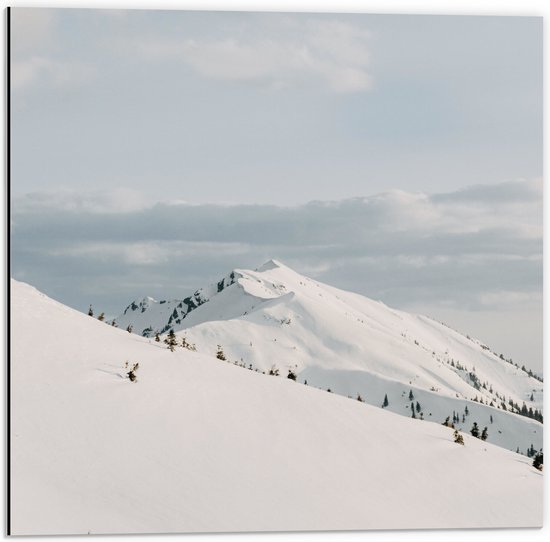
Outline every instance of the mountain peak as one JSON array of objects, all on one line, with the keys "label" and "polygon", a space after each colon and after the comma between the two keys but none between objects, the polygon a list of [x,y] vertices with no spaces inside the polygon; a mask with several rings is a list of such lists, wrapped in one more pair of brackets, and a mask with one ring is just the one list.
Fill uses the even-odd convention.
[{"label": "mountain peak", "polygon": [[275,259],[270,259],[259,267],[256,271],[261,272],[271,270],[273,269],[287,267],[279,261]]}]

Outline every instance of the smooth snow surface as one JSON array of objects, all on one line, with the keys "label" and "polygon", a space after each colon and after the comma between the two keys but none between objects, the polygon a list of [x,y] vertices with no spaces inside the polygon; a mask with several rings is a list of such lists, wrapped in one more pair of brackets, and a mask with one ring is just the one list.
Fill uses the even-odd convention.
[{"label": "smooth snow surface", "polygon": [[[267,372],[275,366],[283,377],[291,370],[297,373],[299,381],[346,396],[361,396],[367,403],[381,407],[386,393],[389,401],[388,410],[411,417],[409,393],[413,392],[415,411],[417,401],[421,409],[415,415],[440,423],[455,413],[459,415],[458,427],[468,433],[474,423],[488,428],[489,442],[525,454],[532,444],[537,451],[542,448],[542,424],[530,418],[511,413],[510,400],[519,407],[542,411],[543,384],[520,369],[501,359],[479,340],[467,337],[427,317],[396,310],[360,295],[340,290],[302,276],[276,260],[271,260],[255,271],[237,269],[217,284],[201,290],[185,300],[151,304],[146,309],[129,310],[140,303],[133,303],[117,321],[123,329],[130,323],[138,334],[145,328],[163,333],[172,329],[196,345],[199,352],[215,355],[219,344],[229,360]],[[195,300],[193,309],[188,311],[189,299]]]},{"label": "smooth snow surface", "polygon": [[[451,428],[405,417],[283,378],[264,375],[216,359],[207,352],[194,353],[180,347],[173,354],[161,343],[110,326],[57,303],[27,285],[12,280],[11,333],[11,505],[12,534],[134,533],[322,530],[540,526],[542,519],[542,473],[532,468],[530,459],[464,434],[465,447],[454,443]],[[265,311],[249,318],[249,324],[280,331],[282,325],[263,320],[265,313],[280,319],[281,296],[276,296]],[[297,312],[283,316],[306,317],[297,308],[316,297],[294,295],[288,299]],[[125,361],[139,364],[136,384],[125,378]],[[386,333],[390,323],[369,322],[377,332]],[[431,378],[427,369],[414,369],[422,380]],[[336,339],[323,339],[324,329],[317,329],[319,341]],[[318,286],[313,282],[306,287],[317,293]]]}]

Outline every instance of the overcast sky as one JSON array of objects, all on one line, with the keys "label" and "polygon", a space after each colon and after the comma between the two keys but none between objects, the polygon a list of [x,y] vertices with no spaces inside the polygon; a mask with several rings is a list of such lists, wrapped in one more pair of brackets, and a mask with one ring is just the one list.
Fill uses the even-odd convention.
[{"label": "overcast sky", "polygon": [[542,362],[542,19],[506,17],[398,16],[13,9],[12,18],[11,94],[12,98],[12,275],[83,311],[89,304],[116,316],[135,296],[180,297],[238,267],[256,267],[272,256],[319,280],[364,294],[397,307],[424,312],[483,339],[495,349],[540,371]]}]

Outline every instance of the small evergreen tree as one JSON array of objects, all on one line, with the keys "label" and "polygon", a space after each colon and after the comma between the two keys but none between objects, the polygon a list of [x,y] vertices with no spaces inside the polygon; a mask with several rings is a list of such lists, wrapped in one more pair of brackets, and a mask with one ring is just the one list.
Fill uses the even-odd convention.
[{"label": "small evergreen tree", "polygon": [[133,329],[133,327],[130,323],[130,325],[128,325],[126,330],[128,333],[132,333]]},{"label": "small evergreen tree", "polygon": [[217,359],[224,361],[226,361],[226,358],[222,348],[220,345],[217,345],[217,351],[216,355]]},{"label": "small evergreen tree", "polygon": [[480,438],[484,441],[487,440],[488,434],[488,429],[486,426],[483,430]]},{"label": "small evergreen tree", "polygon": [[421,407],[418,401],[416,403],[416,409],[417,413],[420,413],[421,409]]},{"label": "small evergreen tree", "polygon": [[103,312],[98,316],[98,320],[100,321],[104,321],[105,317],[105,315]]},{"label": "small evergreen tree", "polygon": [[474,422],[470,432],[473,437],[479,438],[479,430],[478,426],[476,422]]},{"label": "small evergreen tree", "polygon": [[295,381],[296,381],[297,377],[295,373],[291,370],[289,368],[287,378],[292,380]]},{"label": "small evergreen tree", "polygon": [[541,449],[535,456],[532,465],[536,468],[541,471],[543,470],[543,453]]},{"label": "small evergreen tree", "polygon": [[171,329],[168,335],[164,340],[164,343],[167,344],[168,350],[169,348],[171,352],[174,352],[175,348],[177,345],[177,340],[173,329]]},{"label": "small evergreen tree", "polygon": [[358,394],[357,397],[357,401],[361,402],[365,402],[364,401],[360,394]]},{"label": "small evergreen tree", "polygon": [[416,418],[414,403],[412,401],[410,405],[410,406],[412,414],[411,416],[412,418]]},{"label": "small evergreen tree", "polygon": [[155,340],[156,342],[160,342],[160,336],[158,332],[155,335]]},{"label": "small evergreen tree", "polygon": [[131,370],[127,373],[127,375],[131,382],[137,382],[137,379],[136,372],[139,367],[139,363],[135,363]]},{"label": "small evergreen tree", "polygon": [[113,319],[111,323],[111,326],[116,327],[118,327],[115,319]]},{"label": "small evergreen tree", "polygon": [[386,393],[385,395],[382,407],[384,408],[388,406],[389,404],[388,398]]},{"label": "small evergreen tree", "polygon": [[414,400],[414,396],[412,390],[410,390],[409,395],[409,400],[412,401]]},{"label": "small evergreen tree", "polygon": [[459,433],[457,429],[455,429],[454,434],[454,442],[459,444],[464,445],[464,441],[463,436]]},{"label": "small evergreen tree", "polygon": [[279,370],[274,364],[270,369],[268,374],[272,376],[279,376]]},{"label": "small evergreen tree", "polygon": [[92,305],[89,306],[88,315],[92,317],[93,317],[94,313],[93,312]]},{"label": "small evergreen tree", "polygon": [[[182,338],[182,347],[183,347],[191,351],[196,351],[196,346],[188,341],[187,340],[185,336],[183,337]],[[241,360],[242,362],[242,357]]]},{"label": "small evergreen tree", "polygon": [[494,416],[490,415],[490,422],[492,425],[493,421],[493,417]]}]

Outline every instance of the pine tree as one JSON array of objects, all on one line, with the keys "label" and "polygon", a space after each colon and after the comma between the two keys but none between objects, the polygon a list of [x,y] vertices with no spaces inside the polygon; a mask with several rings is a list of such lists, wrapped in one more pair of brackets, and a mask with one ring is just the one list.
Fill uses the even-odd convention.
[{"label": "pine tree", "polygon": [[465,406],[465,410],[464,412],[465,416],[468,416],[469,415],[469,411],[467,406]]},{"label": "pine tree", "polygon": [[217,359],[224,361],[226,361],[226,358],[222,348],[220,345],[217,345],[217,351],[216,355]]},{"label": "pine tree", "polygon": [[418,401],[416,403],[416,409],[417,413],[420,413],[421,409],[421,407]]},{"label": "pine tree", "polygon": [[88,315],[92,317],[93,317],[94,313],[93,312],[92,305],[89,306]]},{"label": "pine tree", "polygon": [[128,333],[132,333],[133,329],[133,327],[130,323],[130,325],[128,325],[126,330]]},{"label": "pine tree", "polygon": [[160,342],[160,336],[158,332],[155,335],[155,340],[156,342]]},{"label": "pine tree", "polygon": [[486,426],[483,430],[480,438],[484,441],[487,440],[488,434],[488,430]]},{"label": "pine tree", "polygon": [[288,372],[287,378],[292,380],[295,381],[296,381],[296,375],[293,371],[289,369]]},{"label": "pine tree", "polygon": [[360,394],[358,394],[357,397],[357,401],[361,402],[365,402],[364,401]]},{"label": "pine tree", "polygon": [[98,320],[100,321],[104,321],[105,317],[105,315],[103,312],[98,316]]},{"label": "pine tree", "polygon": [[479,438],[479,430],[478,426],[476,422],[474,422],[470,432],[473,437]]},{"label": "pine tree", "polygon": [[543,454],[542,450],[536,454],[533,461],[532,465],[536,468],[541,471],[543,470]]},{"label": "pine tree", "polygon": [[414,400],[414,396],[412,390],[410,390],[409,395],[409,400],[412,401]]},{"label": "pine tree", "polygon": [[386,393],[385,395],[382,407],[384,408],[388,406],[389,404],[388,398]]},{"label": "pine tree", "polygon": [[127,373],[127,375],[131,382],[137,382],[137,379],[136,372],[139,367],[139,363],[135,363],[131,370]]},{"label": "pine tree", "polygon": [[494,416],[490,415],[490,422],[492,425],[493,421],[493,417]]},{"label": "pine tree", "polygon": [[455,429],[454,434],[454,442],[459,444],[464,445],[464,443],[463,436],[459,433],[457,429]]},{"label": "pine tree", "polygon": [[168,350],[169,348],[171,352],[174,352],[175,348],[177,345],[177,340],[173,329],[171,329],[168,335],[164,340],[164,343],[167,344]]},{"label": "pine tree", "polygon": [[412,416],[412,418],[416,418],[415,410],[414,405],[414,404],[412,401],[410,407],[411,408]]}]

